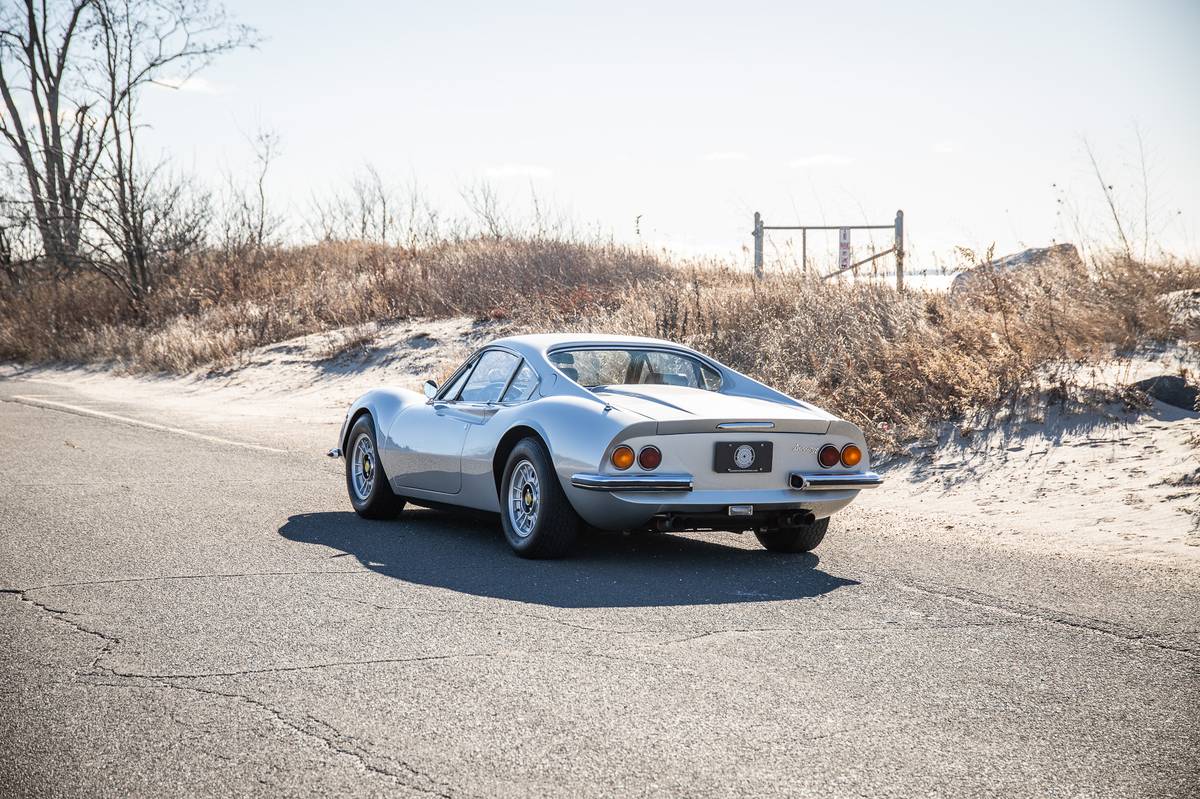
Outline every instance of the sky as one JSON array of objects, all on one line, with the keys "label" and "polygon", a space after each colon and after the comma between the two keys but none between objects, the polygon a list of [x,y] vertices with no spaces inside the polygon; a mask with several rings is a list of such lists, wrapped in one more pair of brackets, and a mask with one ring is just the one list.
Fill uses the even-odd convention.
[{"label": "sky", "polygon": [[[281,148],[267,181],[272,204],[294,219],[314,196],[345,184],[368,163],[397,184],[416,180],[427,199],[451,215],[466,213],[461,188],[488,180],[515,217],[529,213],[531,193],[581,230],[616,240],[748,262],[754,210],[769,224],[887,224],[904,209],[912,265],[932,266],[950,261],[957,246],[1006,252],[1063,241],[1110,242],[1114,232],[1086,149],[1092,150],[1132,236],[1139,241],[1148,216],[1151,248],[1193,257],[1200,253],[1200,7],[1195,0],[1132,2],[769,2],[743,3],[395,2],[237,0],[228,9],[265,37],[258,49],[230,53],[178,89],[154,88],[143,99],[147,141],[200,179],[247,174],[253,153],[247,138],[260,129],[277,133]],[[768,238],[767,265],[786,262],[791,244],[781,232]],[[854,233],[856,253],[890,245],[887,235]],[[809,239],[814,261],[836,250],[836,233]]]}]

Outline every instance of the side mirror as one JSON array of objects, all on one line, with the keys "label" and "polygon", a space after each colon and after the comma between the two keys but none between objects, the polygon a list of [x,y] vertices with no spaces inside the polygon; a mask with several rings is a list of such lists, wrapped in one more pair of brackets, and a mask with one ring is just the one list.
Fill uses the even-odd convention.
[{"label": "side mirror", "polygon": [[425,381],[423,388],[425,396],[431,399],[436,395],[438,388],[436,381],[431,379]]}]

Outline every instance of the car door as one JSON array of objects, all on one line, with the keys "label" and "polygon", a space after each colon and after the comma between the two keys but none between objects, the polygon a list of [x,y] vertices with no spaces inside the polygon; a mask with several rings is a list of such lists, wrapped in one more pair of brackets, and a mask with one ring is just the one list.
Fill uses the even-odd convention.
[{"label": "car door", "polygon": [[407,407],[398,414],[389,433],[392,452],[392,484],[401,493],[406,488],[454,495],[461,491],[461,456],[467,434],[472,425],[484,423],[495,411],[494,403],[500,396],[520,359],[503,349],[485,350],[455,377],[446,391],[425,403]]},{"label": "car door", "polygon": [[510,427],[515,416],[519,417],[521,405],[531,397],[538,384],[537,372],[528,363],[523,361],[498,400],[475,410],[476,417],[470,425],[461,458],[462,488],[458,501],[460,505],[491,511],[498,511],[496,484],[493,468],[497,445]]},{"label": "car door", "polygon": [[398,413],[388,432],[388,446],[384,452],[385,465],[394,490],[417,489],[455,495],[461,490],[461,475],[459,464],[468,424],[455,410],[455,401],[479,358],[472,358],[459,369],[452,378],[434,398],[424,403],[409,405]]}]

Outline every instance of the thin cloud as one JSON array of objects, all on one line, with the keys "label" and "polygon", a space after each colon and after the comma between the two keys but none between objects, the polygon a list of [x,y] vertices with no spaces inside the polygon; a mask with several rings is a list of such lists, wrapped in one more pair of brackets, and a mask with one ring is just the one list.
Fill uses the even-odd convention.
[{"label": "thin cloud", "polygon": [[190,77],[164,77],[155,79],[151,84],[160,88],[204,94],[218,94],[219,90],[215,84],[201,77],[194,76]]},{"label": "thin cloud", "polygon": [[717,152],[711,152],[704,155],[701,160],[708,161],[740,161],[748,159],[748,155],[740,151],[719,151]]},{"label": "thin cloud", "polygon": [[852,164],[854,159],[846,156],[831,154],[816,154],[795,159],[788,163],[791,168],[799,168],[841,166]]},{"label": "thin cloud", "polygon": [[544,166],[524,164],[514,164],[510,163],[487,167],[484,172],[488,178],[499,179],[520,177],[529,178],[550,178],[553,174],[552,170]]}]

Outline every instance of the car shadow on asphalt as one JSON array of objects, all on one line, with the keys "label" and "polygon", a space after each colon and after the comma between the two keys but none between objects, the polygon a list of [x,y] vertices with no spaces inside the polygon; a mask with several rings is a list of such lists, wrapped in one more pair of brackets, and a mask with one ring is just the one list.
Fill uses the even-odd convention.
[{"label": "car shadow on asphalt", "polygon": [[596,532],[586,533],[568,558],[535,561],[519,558],[509,550],[495,516],[409,509],[396,522],[367,521],[348,511],[292,515],[278,533],[295,542],[326,546],[355,557],[364,567],[398,580],[476,595],[565,608],[694,605],[773,601],[816,597],[859,582],[819,570],[816,554],[780,555],[756,548],[747,549],[681,535],[648,534],[627,536]]}]

